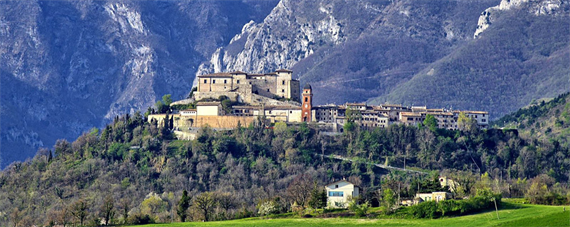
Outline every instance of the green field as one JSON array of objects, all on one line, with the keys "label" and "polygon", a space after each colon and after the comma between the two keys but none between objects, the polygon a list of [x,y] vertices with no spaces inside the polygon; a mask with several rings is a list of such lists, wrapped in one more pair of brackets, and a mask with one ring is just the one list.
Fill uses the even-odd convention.
[{"label": "green field", "polygon": [[564,212],[562,206],[524,205],[507,204],[508,208],[499,210],[499,221],[497,218],[495,211],[491,211],[477,214],[458,217],[449,217],[438,219],[365,219],[343,218],[291,218],[269,219],[252,218],[236,220],[213,222],[194,222],[163,224],[143,225],[150,227],[176,227],[199,226],[276,226],[280,227],[289,226],[309,226],[313,227],[318,226],[438,226],[442,227],[447,226],[570,226],[570,209]]}]

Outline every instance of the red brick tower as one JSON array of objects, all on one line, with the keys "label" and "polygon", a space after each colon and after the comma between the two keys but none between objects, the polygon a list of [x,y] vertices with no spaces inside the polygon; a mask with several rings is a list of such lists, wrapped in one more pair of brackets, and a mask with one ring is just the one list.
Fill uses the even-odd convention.
[{"label": "red brick tower", "polygon": [[311,122],[312,116],[312,96],[313,96],[312,92],[312,88],[310,84],[306,84],[303,89],[302,97],[302,118],[303,122]]}]

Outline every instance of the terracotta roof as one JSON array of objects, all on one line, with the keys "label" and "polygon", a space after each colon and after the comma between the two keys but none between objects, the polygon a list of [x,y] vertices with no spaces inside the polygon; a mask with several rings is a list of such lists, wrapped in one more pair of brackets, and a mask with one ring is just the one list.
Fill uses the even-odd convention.
[{"label": "terracotta roof", "polygon": [[426,112],[426,114],[433,115],[449,115],[451,116],[455,114],[448,112]]},{"label": "terracotta roof", "polygon": [[282,105],[280,106],[266,106],[265,109],[268,110],[300,110],[301,108],[302,107],[294,106],[286,106]]},{"label": "terracotta roof", "polygon": [[400,104],[381,104],[381,106],[392,107],[402,107],[402,105]]},{"label": "terracotta roof", "polygon": [[339,107],[335,105],[320,105],[318,106],[314,106],[313,109],[336,109]]},{"label": "terracotta roof", "polygon": [[211,74],[207,74],[198,76],[199,78],[208,77],[231,77],[233,76],[229,73],[215,73]]},{"label": "terracotta roof", "polygon": [[488,112],[486,111],[467,111],[469,110],[463,111],[456,110],[452,112],[457,113],[458,113],[462,112],[470,114],[488,114]]},{"label": "terracotta roof", "polygon": [[421,113],[413,112],[401,112],[399,113],[403,116],[421,116]]},{"label": "terracotta roof", "polygon": [[232,106],[233,109],[259,109],[262,107],[258,106]]}]

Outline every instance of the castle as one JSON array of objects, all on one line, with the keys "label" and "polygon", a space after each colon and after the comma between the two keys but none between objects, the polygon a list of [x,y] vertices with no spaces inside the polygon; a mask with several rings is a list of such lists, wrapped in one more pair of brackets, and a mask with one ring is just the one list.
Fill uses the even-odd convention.
[{"label": "castle", "polygon": [[[173,113],[175,128],[182,130],[202,127],[206,125],[218,129],[230,129],[242,125],[246,125],[264,119],[263,124],[267,125],[277,122],[293,123],[308,122],[314,122],[325,131],[342,132],[345,124],[350,121],[355,123],[364,128],[385,128],[392,124],[419,125],[430,115],[436,119],[438,128],[456,130],[460,127],[458,123],[461,113],[472,120],[480,128],[488,128],[489,113],[485,111],[462,111],[442,109],[430,109],[425,106],[406,106],[390,104],[384,104],[375,106],[364,103],[347,103],[343,105],[327,105],[313,106],[313,91],[311,85],[305,84],[301,92],[299,80],[292,79],[292,70],[281,69],[271,73],[259,74],[250,74],[238,71],[229,73],[216,73],[199,76],[196,90],[193,94],[193,98],[196,108],[178,111]],[[227,97],[239,105],[226,106],[218,99],[223,96]],[[149,115],[149,121],[154,119],[160,122],[165,118],[165,114]]]},{"label": "castle", "polygon": [[298,102],[300,101],[299,81],[292,78],[292,70],[281,69],[274,72],[262,74],[250,74],[239,71],[228,73],[216,73],[198,76],[197,90],[194,94],[194,100],[215,99],[222,95],[225,95],[234,101],[256,105],[257,104],[264,104],[273,99],[280,99]]}]

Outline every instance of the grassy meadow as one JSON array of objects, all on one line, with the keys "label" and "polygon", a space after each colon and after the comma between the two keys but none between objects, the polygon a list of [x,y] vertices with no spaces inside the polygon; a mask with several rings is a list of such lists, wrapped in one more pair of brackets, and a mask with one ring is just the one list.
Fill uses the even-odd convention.
[{"label": "grassy meadow", "polygon": [[274,226],[278,227],[291,226],[383,226],[460,226],[570,226],[570,209],[566,208],[566,212],[562,206],[528,205],[505,203],[505,208],[499,210],[499,218],[498,220],[495,211],[489,211],[477,214],[454,217],[448,217],[437,219],[419,219],[373,218],[367,219],[345,218],[282,218],[270,219],[252,218],[236,220],[212,222],[193,222],[143,225],[149,227],[179,227],[202,226]]}]

